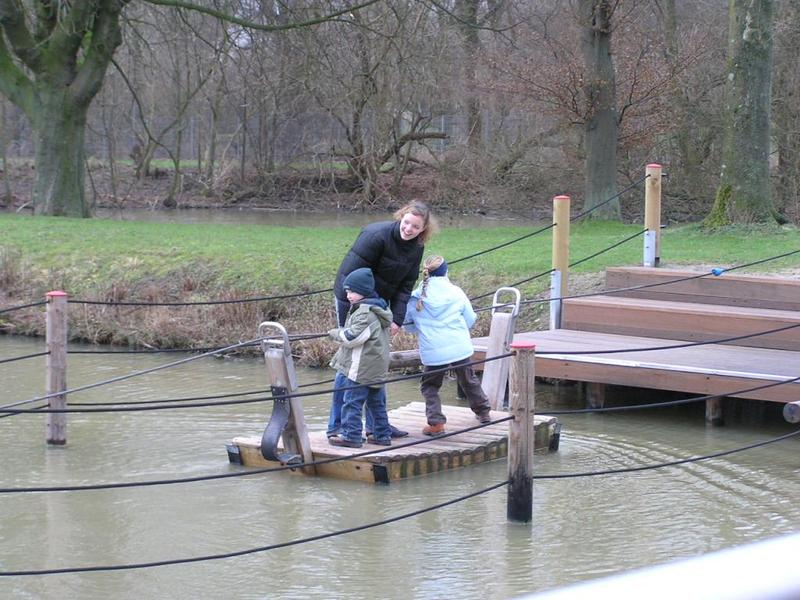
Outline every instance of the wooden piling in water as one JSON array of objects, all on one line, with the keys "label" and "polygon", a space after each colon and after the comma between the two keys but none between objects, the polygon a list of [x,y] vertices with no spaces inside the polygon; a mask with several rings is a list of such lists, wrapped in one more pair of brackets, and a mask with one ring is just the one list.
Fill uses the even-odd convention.
[{"label": "wooden piling in water", "polygon": [[532,485],[534,445],[535,345],[529,342],[516,342],[511,345],[511,349],[515,351],[510,371],[510,413],[514,418],[509,422],[508,465],[509,483],[507,501],[507,518],[512,521],[529,522],[532,518]]},{"label": "wooden piling in water", "polygon": [[[48,408],[57,410],[66,408],[66,395],[57,393],[66,391],[67,343],[67,294],[62,291],[52,291],[45,295],[47,300],[46,311],[46,347],[48,353],[46,357],[46,395],[58,394],[48,398]],[[46,418],[46,443],[53,445],[65,445],[67,440],[66,434],[67,424],[66,413],[47,413]]]}]

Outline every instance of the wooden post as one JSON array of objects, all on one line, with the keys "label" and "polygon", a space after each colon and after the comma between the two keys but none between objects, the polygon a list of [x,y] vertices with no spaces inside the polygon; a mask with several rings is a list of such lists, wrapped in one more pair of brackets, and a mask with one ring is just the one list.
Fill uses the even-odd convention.
[{"label": "wooden post", "polygon": [[720,397],[705,400],[705,421],[711,425],[720,426],[724,425],[723,408],[723,399]]},{"label": "wooden post", "polygon": [[796,423],[800,422],[800,401],[796,401],[792,402],[789,402],[784,405],[783,411],[783,415],[785,420],[790,423]]},{"label": "wooden post", "polygon": [[[67,300],[68,294],[62,291],[53,291],[46,294],[47,303],[46,308],[46,346],[48,353],[46,357],[46,395],[66,391],[67,344]],[[46,443],[54,445],[65,445],[67,428],[66,413],[47,413],[46,418]],[[66,395],[60,394],[48,398],[48,409],[66,409]]]},{"label": "wooden post", "polygon": [[649,267],[658,267],[660,263],[661,197],[661,186],[662,168],[660,164],[653,163],[646,166],[645,194],[645,224],[644,253],[643,265]]},{"label": "wooden post", "polygon": [[535,439],[534,426],[535,344],[528,342],[514,342],[510,348],[515,351],[510,371],[510,413],[514,418],[509,422],[508,467],[509,482],[507,502],[507,519],[514,521],[529,522],[532,517],[532,484],[534,443]]},{"label": "wooden post", "polygon": [[569,250],[570,220],[570,197],[566,195],[554,196],[553,203],[553,220],[554,224],[552,242],[552,268],[550,294],[550,329],[558,329],[561,325],[561,299],[567,294],[568,280]]}]

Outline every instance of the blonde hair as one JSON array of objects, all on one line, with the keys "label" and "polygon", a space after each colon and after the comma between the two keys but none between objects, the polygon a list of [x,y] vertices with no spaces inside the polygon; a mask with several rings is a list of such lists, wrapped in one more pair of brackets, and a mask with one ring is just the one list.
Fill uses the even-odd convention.
[{"label": "blonde hair", "polygon": [[420,244],[424,245],[439,229],[438,223],[436,219],[432,214],[430,209],[424,202],[417,200],[413,200],[399,209],[394,214],[395,221],[399,221],[408,213],[418,216],[423,219],[423,229],[417,237]]},{"label": "blonde hair", "polygon": [[425,259],[423,266],[423,278],[420,296],[419,297],[416,303],[416,310],[421,311],[423,307],[423,300],[426,296],[428,283],[430,278],[430,273],[435,270],[445,262],[445,259],[439,255],[432,255]]}]

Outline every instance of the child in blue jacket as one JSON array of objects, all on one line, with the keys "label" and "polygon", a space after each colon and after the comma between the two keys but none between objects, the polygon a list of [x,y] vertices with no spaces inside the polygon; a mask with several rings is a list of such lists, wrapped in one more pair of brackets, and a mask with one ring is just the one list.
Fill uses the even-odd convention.
[{"label": "child in blue jacket", "polygon": [[[408,304],[404,326],[409,332],[417,334],[423,371],[421,382],[421,391],[426,403],[427,426],[423,428],[422,434],[433,436],[444,434],[446,418],[443,414],[439,392],[448,366],[454,371],[459,385],[465,394],[476,417],[483,424],[491,421],[489,402],[472,367],[467,365],[474,351],[469,331],[477,317],[468,298],[461,288],[451,283],[447,275],[448,265],[442,256],[431,256],[424,261],[422,284],[412,292],[412,296]],[[436,369],[443,369],[439,372],[428,373]]]}]

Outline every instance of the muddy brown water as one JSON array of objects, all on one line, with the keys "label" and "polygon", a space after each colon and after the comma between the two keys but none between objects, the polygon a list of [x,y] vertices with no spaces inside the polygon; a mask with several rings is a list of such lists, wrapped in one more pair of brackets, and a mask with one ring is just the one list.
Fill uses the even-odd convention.
[{"label": "muddy brown water", "polygon": [[[505,488],[398,522],[287,548],[210,561],[134,570],[0,578],[3,598],[139,599],[144,598],[506,598],[797,531],[800,508],[800,440],[795,439],[708,461],[625,474],[534,481],[532,523],[507,523]],[[232,553],[348,529],[407,513],[487,488],[506,479],[506,462],[499,461],[384,486],[276,473],[176,485],[73,492],[0,494],[0,572],[130,564]],[[224,444],[236,435],[259,435],[266,422],[269,406],[260,403],[161,411],[69,414],[67,446],[46,447],[43,415],[21,415],[0,419],[3,488],[144,481],[243,471],[228,462]],[[564,416],[560,450],[534,459],[536,474],[560,474],[653,464],[739,447],[792,431],[792,427],[776,419],[706,427],[700,410],[676,409]],[[70,396],[71,402],[137,401],[257,390],[267,388],[263,364],[257,359],[204,359]],[[69,357],[68,385],[75,387],[175,361],[189,355],[73,355]],[[44,358],[0,364],[1,405],[41,395],[44,387]],[[538,386],[538,411],[581,406],[572,387]],[[0,359],[41,351],[43,341],[0,335]],[[306,419],[313,430],[325,427],[329,397],[325,394],[304,399]],[[415,381],[390,385],[389,408],[420,399]],[[300,383],[322,382],[333,377],[329,370],[297,370]],[[443,388],[446,402],[457,403],[452,381]]]}]

